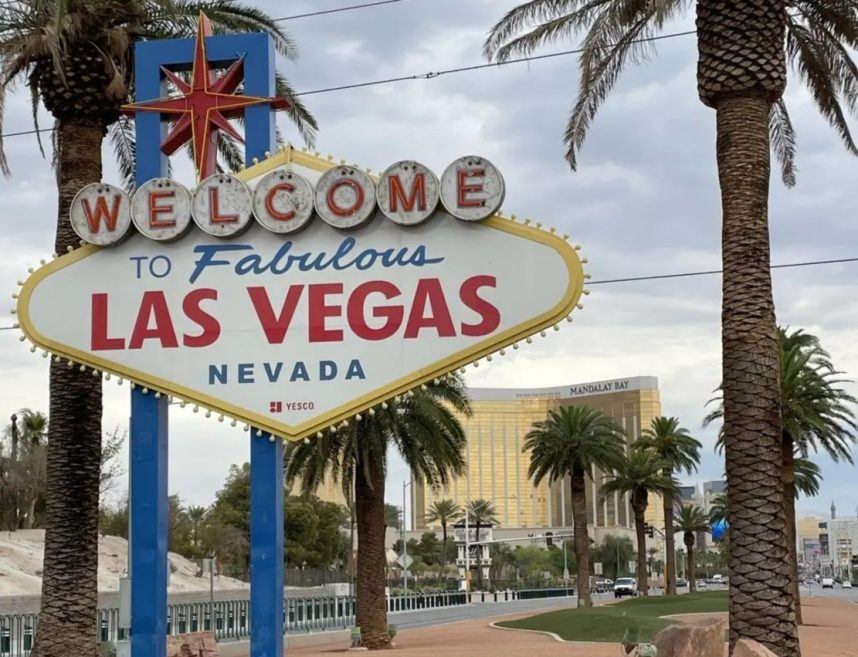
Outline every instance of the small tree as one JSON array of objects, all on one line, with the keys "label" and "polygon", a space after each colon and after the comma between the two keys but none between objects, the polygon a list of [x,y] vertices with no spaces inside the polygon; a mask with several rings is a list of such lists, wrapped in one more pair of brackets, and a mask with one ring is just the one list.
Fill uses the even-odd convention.
[{"label": "small tree", "polygon": [[450,499],[443,500],[436,500],[430,507],[426,516],[426,523],[440,523],[442,531],[442,555],[443,563],[446,567],[447,561],[448,526],[458,520],[462,515],[462,508]]},{"label": "small tree", "polygon": [[698,505],[682,506],[675,515],[675,524],[677,531],[683,532],[683,540],[687,553],[687,566],[689,589],[692,593],[696,591],[696,569],[694,552],[697,533],[710,531],[710,526],[706,514]]}]

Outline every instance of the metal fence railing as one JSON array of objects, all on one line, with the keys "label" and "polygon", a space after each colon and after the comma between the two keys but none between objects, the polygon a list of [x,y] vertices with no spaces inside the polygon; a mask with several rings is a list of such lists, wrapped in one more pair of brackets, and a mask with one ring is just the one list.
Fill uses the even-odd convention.
[{"label": "metal fence railing", "polygon": [[[168,635],[214,630],[219,641],[242,640],[250,637],[250,601],[244,599],[200,603],[171,604],[168,608]],[[350,628],[354,623],[356,604],[353,596],[299,598],[289,597],[284,600],[284,622],[287,634]],[[37,614],[0,614],[0,657],[29,657],[38,620]],[[465,593],[449,592],[450,593],[416,594],[390,596],[387,601],[388,611],[394,612],[454,606],[467,604]],[[114,608],[99,610],[100,638],[102,642],[113,642],[127,638],[125,630],[119,627],[119,610]]]},{"label": "metal fence railing", "polygon": [[[246,599],[201,603],[172,604],[168,608],[168,633],[172,635],[202,631],[214,631],[219,642],[247,639],[250,635],[250,602]],[[305,633],[350,628],[354,623],[356,601],[353,596],[284,598],[284,625],[287,633]],[[498,602],[573,595],[573,589],[558,588],[515,591],[419,593],[387,597],[387,611],[393,613],[451,607],[475,603]],[[0,615],[0,657],[29,657],[38,620],[36,614]],[[127,638],[125,630],[119,627],[119,610],[114,608],[99,609],[100,639],[104,642],[113,642]]]}]

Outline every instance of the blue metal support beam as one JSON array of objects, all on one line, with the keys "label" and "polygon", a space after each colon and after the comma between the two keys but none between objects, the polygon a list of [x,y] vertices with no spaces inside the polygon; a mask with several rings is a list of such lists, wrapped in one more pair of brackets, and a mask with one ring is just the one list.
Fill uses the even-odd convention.
[{"label": "blue metal support beam", "polygon": [[253,429],[251,435],[251,657],[283,657],[284,570],[283,443],[281,439],[271,440],[269,435]]}]

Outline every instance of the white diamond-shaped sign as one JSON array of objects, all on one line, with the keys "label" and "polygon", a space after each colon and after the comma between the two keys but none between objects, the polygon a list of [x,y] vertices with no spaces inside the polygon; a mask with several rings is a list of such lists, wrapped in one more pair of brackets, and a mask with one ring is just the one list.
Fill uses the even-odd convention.
[{"label": "white diamond-shaped sign", "polygon": [[[31,341],[57,355],[211,409],[288,439],[301,439],[553,325],[570,314],[583,290],[583,271],[575,250],[559,236],[497,216],[478,223],[454,219],[440,207],[431,218],[415,226],[401,226],[378,212],[370,221],[353,230],[339,231],[317,218],[299,233],[277,234],[257,225],[229,240],[194,232],[167,244],[137,235],[112,248],[85,246],[40,268],[24,284],[18,302],[19,323]],[[251,190],[262,176],[281,166],[314,183],[333,163],[289,150],[241,173]]]}]

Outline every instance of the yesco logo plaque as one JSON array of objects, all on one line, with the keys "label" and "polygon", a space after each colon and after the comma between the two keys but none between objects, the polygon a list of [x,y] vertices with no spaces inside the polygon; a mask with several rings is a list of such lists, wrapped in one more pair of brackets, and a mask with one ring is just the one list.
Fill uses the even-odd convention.
[{"label": "yesco logo plaque", "polygon": [[498,215],[506,187],[498,169],[484,157],[466,156],[451,163],[439,177],[419,162],[403,161],[391,165],[377,179],[356,166],[339,164],[290,148],[236,175],[216,174],[203,179],[193,191],[164,177],[149,181],[131,196],[103,182],[81,190],[71,208],[70,221],[86,245],[40,268],[24,284],[17,300],[21,327],[33,343],[75,367],[132,382],[214,413],[294,440],[309,437],[392,400],[418,386],[548,329],[569,316],[582,294],[584,277],[578,253],[561,235]]}]

